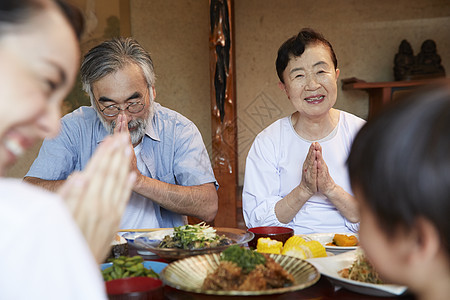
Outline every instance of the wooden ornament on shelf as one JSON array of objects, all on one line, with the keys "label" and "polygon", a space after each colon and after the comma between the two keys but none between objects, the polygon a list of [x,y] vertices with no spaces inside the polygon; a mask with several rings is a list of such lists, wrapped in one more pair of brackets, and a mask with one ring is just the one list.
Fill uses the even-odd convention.
[{"label": "wooden ornament on shelf", "polygon": [[414,56],[412,48],[408,41],[404,40],[400,43],[399,49],[394,59],[394,77],[396,81],[413,80],[428,79],[432,78],[445,77],[445,71],[441,63],[441,58],[437,51],[436,43],[433,40],[429,39],[423,42],[420,51],[417,56]]}]

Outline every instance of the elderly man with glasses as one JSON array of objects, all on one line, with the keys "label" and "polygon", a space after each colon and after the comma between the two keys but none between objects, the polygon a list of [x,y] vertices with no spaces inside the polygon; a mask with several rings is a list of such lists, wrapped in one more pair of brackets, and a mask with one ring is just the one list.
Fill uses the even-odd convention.
[{"label": "elderly man with glasses", "polygon": [[26,181],[54,191],[74,172],[83,169],[99,144],[106,136],[115,132],[130,132],[130,151],[134,148],[135,156],[131,166],[138,176],[129,202],[121,222],[121,228],[158,228],[179,226],[186,223],[186,216],[191,216],[209,222],[214,219],[218,208],[217,185],[205,146],[200,133],[194,124],[179,113],[163,107],[154,101],[156,94],[154,84],[155,78],[152,59],[147,51],[136,41],[130,38],[117,38],[104,42],[90,50],[85,56],[81,68],[81,77],[84,89],[90,96],[92,107],[83,106],[62,118],[62,130],[57,138],[44,141],[39,154],[25,177]]}]

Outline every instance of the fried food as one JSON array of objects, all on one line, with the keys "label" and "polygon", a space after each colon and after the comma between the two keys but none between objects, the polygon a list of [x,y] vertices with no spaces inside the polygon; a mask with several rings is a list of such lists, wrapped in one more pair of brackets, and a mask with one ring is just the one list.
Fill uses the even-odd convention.
[{"label": "fried food", "polygon": [[336,246],[347,247],[356,246],[360,243],[359,242],[356,236],[352,235],[339,234],[335,234],[333,238],[333,242],[331,243],[325,244],[328,246]]},{"label": "fried food", "polygon": [[[254,291],[263,290],[288,286],[294,284],[294,277],[285,270],[268,255],[252,252],[252,255],[261,256],[264,260],[258,260],[258,264],[254,264],[251,269],[247,264],[242,267],[238,265],[238,261],[233,259],[233,261],[223,260],[222,259],[217,269],[206,277],[202,285],[202,289],[215,290],[229,290]],[[231,251],[233,256],[238,253],[236,250]],[[250,250],[242,249],[242,251],[252,251]]]},{"label": "fried food", "polygon": [[219,266],[215,271],[215,272],[207,276],[204,281],[202,288],[212,290],[237,290],[241,284],[241,279],[242,269],[236,264],[232,262],[226,261],[222,261]]}]

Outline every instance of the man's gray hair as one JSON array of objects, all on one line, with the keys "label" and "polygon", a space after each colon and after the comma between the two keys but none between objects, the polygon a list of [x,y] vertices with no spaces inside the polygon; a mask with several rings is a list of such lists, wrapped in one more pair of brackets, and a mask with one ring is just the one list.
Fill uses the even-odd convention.
[{"label": "man's gray hair", "polygon": [[128,64],[133,63],[140,66],[146,79],[149,89],[154,85],[155,77],[153,63],[149,53],[135,40],[132,38],[121,38],[115,38],[106,41],[93,48],[85,55],[82,63],[80,72],[83,89],[89,96],[93,107],[97,109],[92,90],[92,84],[104,77],[121,69]]}]

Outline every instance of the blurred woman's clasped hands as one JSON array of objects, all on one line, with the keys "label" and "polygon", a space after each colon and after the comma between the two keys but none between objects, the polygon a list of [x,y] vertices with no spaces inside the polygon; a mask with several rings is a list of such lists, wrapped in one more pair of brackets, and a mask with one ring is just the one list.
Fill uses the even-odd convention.
[{"label": "blurred woman's clasped hands", "polygon": [[72,174],[66,182],[58,192],[66,202],[77,224],[80,228],[94,255],[100,264],[106,257],[115,234],[118,229],[122,215],[128,201],[136,174],[129,171],[132,149],[129,137],[125,132],[106,138],[84,171]]}]

